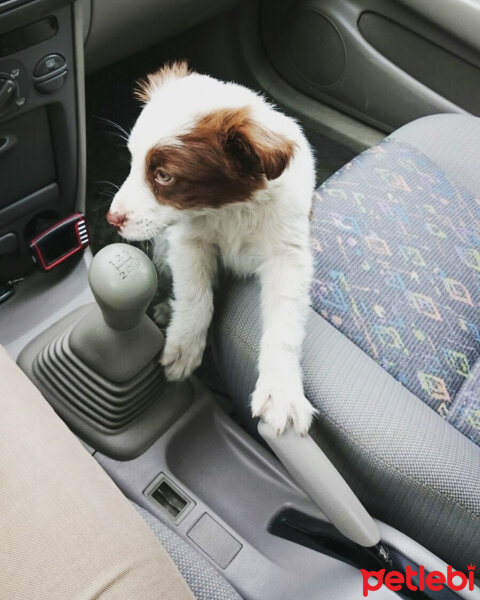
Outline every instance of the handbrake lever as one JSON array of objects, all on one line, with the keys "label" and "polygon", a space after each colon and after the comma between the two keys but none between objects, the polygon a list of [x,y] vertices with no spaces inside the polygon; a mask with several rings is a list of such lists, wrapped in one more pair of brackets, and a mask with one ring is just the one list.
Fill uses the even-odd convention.
[{"label": "handbrake lever", "polygon": [[270,426],[260,421],[258,428],[259,433],[269,446],[292,477],[309,496],[325,515],[332,524],[347,538],[364,547],[372,549],[379,560],[386,565],[391,565],[391,558],[388,551],[381,543],[380,531],[377,525],[339,472],[320,448],[309,435],[302,437],[297,434],[291,429],[280,436],[276,434]]}]

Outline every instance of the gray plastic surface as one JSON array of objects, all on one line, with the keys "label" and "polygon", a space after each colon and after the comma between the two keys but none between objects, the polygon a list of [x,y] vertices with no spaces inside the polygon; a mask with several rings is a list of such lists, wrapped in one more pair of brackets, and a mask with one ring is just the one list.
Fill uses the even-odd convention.
[{"label": "gray plastic surface", "polygon": [[32,370],[38,381],[76,408],[92,421],[94,425],[112,432],[126,427],[158,397],[164,392],[167,385],[162,371],[155,362],[149,362],[129,380],[117,384],[100,375],[77,358],[71,350],[70,345],[71,328],[45,346],[35,359]]},{"label": "gray plastic surface", "polygon": [[228,566],[242,548],[240,542],[236,539],[223,527],[206,512],[188,532],[187,536],[210,557],[215,562],[223,569]]},{"label": "gray plastic surface", "polygon": [[70,348],[81,361],[110,381],[117,383],[128,381],[140,371],[151,361],[155,360],[159,356],[164,344],[163,334],[150,318],[144,315],[137,327],[125,331],[111,328],[105,321],[98,307],[95,307],[85,315],[73,330],[70,337]]},{"label": "gray plastic surface", "polygon": [[77,165],[78,169],[77,178],[76,201],[76,210],[83,213],[85,212],[86,198],[86,125],[85,102],[85,79],[84,56],[84,40],[85,28],[88,28],[90,24],[90,0],[84,2],[76,1],[72,7],[73,13],[73,32],[74,52],[76,64],[75,76],[77,108],[77,132],[78,150]]},{"label": "gray plastic surface", "polygon": [[89,270],[89,279],[92,290],[103,311],[96,307],[84,307],[56,323],[33,340],[20,354],[18,363],[72,429],[93,447],[118,458],[131,458],[141,452],[177,418],[191,403],[191,390],[188,383],[168,385],[156,358],[163,345],[163,334],[144,313],[156,289],[157,279],[153,265],[146,255],[136,248],[123,244],[115,244],[106,247],[95,256]]},{"label": "gray plastic surface", "polygon": [[184,31],[235,6],[239,0],[164,0],[160,2],[155,0],[92,0],[91,13],[91,25],[85,51],[87,71],[90,72],[99,68]]},{"label": "gray plastic surface", "polygon": [[[372,12],[364,12],[361,16],[358,23],[360,31],[366,40],[381,54],[404,71],[450,101],[474,114],[480,114],[480,57],[471,57],[473,64],[417,32],[394,21]],[[421,55],[422,59],[418,60]]]},{"label": "gray plastic surface", "polygon": [[[151,364],[151,370],[155,369],[161,386],[151,376],[149,371],[145,371],[142,381],[137,387],[134,380],[117,385],[107,381],[96,381],[97,375],[74,362],[69,362],[68,353],[69,349],[63,338],[93,306],[88,304],[65,316],[32,340],[21,352],[17,361],[19,365],[74,433],[93,448],[119,460],[130,460],[146,450],[161,434],[185,412],[192,402],[192,386],[187,382],[165,384],[160,367],[156,364]],[[142,398],[143,386],[147,386],[148,399]],[[45,352],[49,355],[50,373],[45,363]],[[64,346],[62,350],[57,349],[59,344]],[[133,410],[133,420],[129,419],[131,415]]]},{"label": "gray plastic surface", "polygon": [[[191,543],[188,533],[203,514],[207,513],[242,544],[242,548],[221,574],[229,580],[245,600],[360,600],[362,596],[362,576],[356,568],[303,546],[272,535],[268,530],[269,522],[287,506],[324,520],[324,515],[287,472],[274,455],[260,445],[216,406],[213,396],[196,378],[192,378],[194,397],[192,406],[143,454],[134,460],[123,462],[114,461],[97,453],[96,458],[126,495],[173,529],[184,539]],[[163,471],[187,495],[195,501],[195,507],[177,527],[141,492]],[[446,565],[416,542],[375,520],[382,532],[382,539],[401,551],[414,563],[428,565],[429,570],[443,570]],[[395,593],[383,587],[374,593],[375,600],[399,599]],[[461,597],[474,598],[473,592],[461,592]],[[206,553],[214,568],[221,569]]]},{"label": "gray plastic surface", "polygon": [[[64,217],[72,213],[79,196],[78,191],[82,186],[79,170],[84,166],[83,155],[79,155],[77,132],[81,106],[77,112],[76,96],[78,85],[75,63],[73,40],[72,8],[67,0],[35,0],[1,14],[0,19],[0,34],[52,15],[57,19],[59,28],[55,36],[39,44],[33,45],[5,58],[0,58],[0,72],[12,59],[21,64],[28,76],[24,104],[12,113],[8,111],[0,116],[0,123],[12,134],[16,134],[16,126],[10,121],[39,108],[46,108],[48,113],[48,128],[50,132],[50,140],[44,140],[42,145],[50,151],[49,143],[53,149],[56,185],[52,184],[58,194],[53,198],[50,192],[43,196],[43,191],[48,191],[50,187],[40,180],[36,182],[38,191],[34,191],[35,184],[24,193],[29,195],[15,197],[15,203],[10,205],[1,215],[0,224],[0,236],[6,233],[14,232],[21,241],[21,254],[25,256],[30,254],[27,246],[29,226],[36,216],[46,212],[54,219]],[[67,62],[69,75],[64,85],[55,93],[48,95],[39,94],[35,89],[33,79],[30,75],[40,59],[50,53],[62,54]],[[28,181],[30,170],[24,168],[23,160],[23,179]],[[19,208],[22,214],[18,216]]]},{"label": "gray plastic surface", "polygon": [[[473,64],[480,59],[473,49],[459,39],[454,38],[431,22],[409,10],[399,2],[385,2],[381,0],[307,0],[300,2],[293,0],[268,0],[263,3],[262,18],[262,33],[268,55],[280,74],[296,88],[386,132],[424,115],[442,112],[464,112],[462,108],[431,89],[424,83],[417,80],[387,59],[364,39],[357,26],[362,12],[369,10],[385,16],[462,59]],[[317,70],[321,75],[325,70],[323,63],[332,61],[331,53],[323,50],[328,43],[328,36],[322,37],[322,28],[309,27],[302,36],[301,32],[291,26],[303,11],[306,19],[319,20],[320,16],[328,19],[342,40],[345,68],[333,84],[323,86],[321,77],[311,76],[311,64],[299,69],[295,62],[295,55],[288,49],[299,45],[303,47],[303,54],[310,57],[308,61],[319,64]],[[436,63],[424,55],[420,58],[428,62],[429,72],[434,72],[436,78],[443,76]],[[455,80],[442,81],[442,89],[455,88]]]},{"label": "gray plastic surface", "polygon": [[343,535],[362,546],[369,547],[376,545],[380,540],[380,533],[378,527],[363,506],[357,497],[331,462],[309,435],[303,437],[296,434],[290,429],[280,436],[276,435],[272,429],[261,421],[258,426],[259,433],[268,444],[293,478],[312,499],[329,520]]},{"label": "gray plastic surface", "polygon": [[480,38],[479,34],[480,22],[480,2],[477,0],[434,0],[398,0],[396,1],[406,6],[439,26],[450,33],[455,37],[462,40],[471,45],[475,49],[480,51]]},{"label": "gray plastic surface", "polygon": [[343,112],[335,109],[292,86],[273,66],[271,60],[266,56],[263,35],[260,29],[259,19],[260,11],[260,1],[242,2],[239,23],[239,33],[242,57],[247,67],[249,76],[254,82],[251,87],[263,89],[281,106],[285,107],[289,113],[295,116],[303,126],[308,127],[358,152],[362,151],[378,143],[384,138],[384,133],[351,117]]},{"label": "gray plastic surface", "polygon": [[0,197],[0,209],[46,186],[55,182],[55,164],[46,108],[40,108],[34,111],[14,118],[7,123],[0,124],[0,147],[3,140],[13,139],[12,146],[6,150],[0,150],[0,187],[2,191]]},{"label": "gray plastic surface", "polygon": [[14,224],[16,229],[16,222],[30,220],[35,213],[41,210],[48,210],[52,209],[60,211],[60,192],[57,182],[46,185],[45,187],[36,190],[27,196],[7,206],[0,210],[0,229],[10,228],[10,224]]},{"label": "gray plastic surface", "polygon": [[15,360],[22,349],[33,339],[63,317],[80,307],[92,302],[93,298],[87,282],[87,270],[92,257],[88,247],[77,262],[66,263],[59,268],[47,273],[37,271],[16,286],[15,294],[6,302],[0,305],[0,344],[5,347],[10,356]]},{"label": "gray plastic surface", "polygon": [[[196,378],[192,378],[194,389],[194,401],[190,409],[143,454],[134,460],[126,462],[114,461],[97,453],[96,458],[126,495],[169,526],[185,540],[193,545],[187,533],[206,512],[243,546],[224,570],[206,553],[202,554],[237,590],[244,600],[336,600],[354,600],[361,598],[362,580],[358,570],[307,548],[272,535],[267,531],[270,520],[288,504],[322,518],[321,513],[292,480],[278,461],[271,453],[254,441],[226,415],[216,407],[213,397]],[[195,507],[177,527],[142,493],[148,485],[161,472],[165,473],[186,494],[195,501]],[[396,597],[392,592],[379,590],[378,600]]]},{"label": "gray plastic surface", "polygon": [[[171,521],[177,526],[188,514],[194,507],[195,503],[191,498],[186,495],[182,489],[163,473],[160,473],[150,485],[144,490],[143,494],[150,499],[151,502]],[[164,482],[186,502],[185,506],[175,515],[168,511],[159,501],[156,497],[155,493],[161,485]]]},{"label": "gray plastic surface", "polygon": [[19,27],[27,22],[33,22],[46,14],[48,14],[59,8],[68,4],[72,4],[73,0],[2,0],[0,10],[2,17],[0,24],[0,32],[12,30]]}]

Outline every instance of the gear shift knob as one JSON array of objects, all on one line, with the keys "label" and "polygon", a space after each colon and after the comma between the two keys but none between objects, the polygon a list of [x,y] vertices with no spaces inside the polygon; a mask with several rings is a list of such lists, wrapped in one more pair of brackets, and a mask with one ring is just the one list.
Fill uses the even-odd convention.
[{"label": "gear shift knob", "polygon": [[121,243],[116,243],[105,247],[96,254],[89,269],[88,279],[93,294],[106,322],[112,329],[121,330],[129,330],[138,327],[157,288],[157,276],[154,266],[147,256],[136,247]]},{"label": "gear shift knob", "polygon": [[69,338],[70,348],[78,358],[108,381],[113,382],[126,382],[146,368],[162,349],[164,340],[161,331],[145,313],[156,290],[157,276],[152,262],[140,249],[126,244],[118,243],[104,247],[94,258],[90,267],[88,279],[98,305],[74,326]]}]

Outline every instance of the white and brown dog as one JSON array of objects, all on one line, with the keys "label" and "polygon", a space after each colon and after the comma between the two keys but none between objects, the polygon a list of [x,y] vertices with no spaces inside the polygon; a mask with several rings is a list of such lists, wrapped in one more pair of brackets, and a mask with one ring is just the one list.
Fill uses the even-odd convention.
[{"label": "white and brown dog", "polygon": [[126,240],[144,240],[159,237],[168,227],[168,262],[172,270],[174,294],[173,311],[161,362],[169,380],[183,380],[200,364],[213,311],[213,285],[218,256],[227,269],[238,275],[256,274],[260,278],[263,325],[259,361],[259,375],[251,404],[253,416],[260,416],[280,434],[291,424],[296,432],[303,435],[308,431],[314,410],[303,394],[300,360],[312,273],[312,261],[309,236],[309,217],[314,187],[314,162],[311,150],[301,129],[295,121],[276,110],[263,98],[247,88],[189,71],[186,63],[174,63],[147,77],[137,93],[145,105],[129,137],[128,145],[131,155],[131,171],[112,202],[107,218]]}]

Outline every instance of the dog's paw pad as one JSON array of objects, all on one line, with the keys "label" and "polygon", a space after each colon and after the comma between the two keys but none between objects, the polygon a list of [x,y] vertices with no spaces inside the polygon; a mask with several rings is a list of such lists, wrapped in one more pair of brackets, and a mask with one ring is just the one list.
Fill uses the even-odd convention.
[{"label": "dog's paw pad", "polygon": [[273,429],[277,435],[281,435],[290,425],[296,433],[303,436],[307,434],[310,428],[312,420],[315,410],[305,397],[301,389],[294,392],[282,389],[280,385],[267,386],[261,383],[257,385],[252,397],[251,407],[253,417],[259,417]]}]

